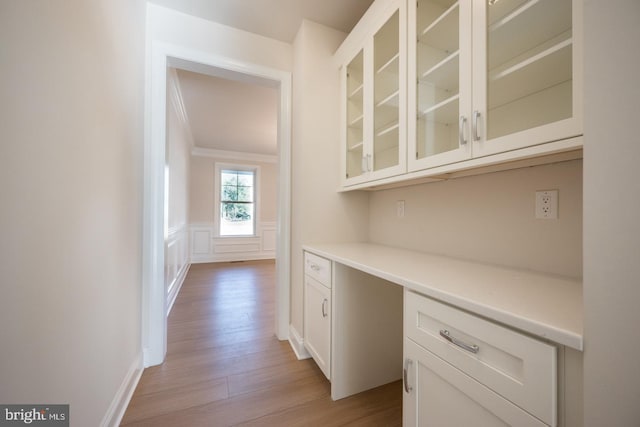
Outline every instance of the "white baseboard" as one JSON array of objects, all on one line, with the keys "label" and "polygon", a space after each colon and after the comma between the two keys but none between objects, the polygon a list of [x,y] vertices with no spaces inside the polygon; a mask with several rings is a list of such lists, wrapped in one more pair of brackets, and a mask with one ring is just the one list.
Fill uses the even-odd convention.
[{"label": "white baseboard", "polygon": [[290,323],[289,330],[289,342],[298,360],[307,359],[311,357],[311,356],[308,352],[304,346],[304,341],[299,334],[295,328]]},{"label": "white baseboard", "polygon": [[142,356],[141,352],[135,359],[112,401],[100,425],[102,427],[115,427],[119,426],[121,422],[132,396],[137,386],[143,371]]},{"label": "white baseboard", "polygon": [[275,259],[275,252],[271,253],[265,253],[251,254],[247,253],[231,254],[221,254],[206,256],[196,256],[192,255],[191,262],[192,264],[205,263],[226,262],[249,261],[260,260]]},{"label": "white baseboard", "polygon": [[173,286],[172,285],[171,291],[167,297],[167,301],[168,305],[167,310],[167,317],[171,310],[180,291],[191,265],[192,264],[186,264],[182,270],[178,275]]}]

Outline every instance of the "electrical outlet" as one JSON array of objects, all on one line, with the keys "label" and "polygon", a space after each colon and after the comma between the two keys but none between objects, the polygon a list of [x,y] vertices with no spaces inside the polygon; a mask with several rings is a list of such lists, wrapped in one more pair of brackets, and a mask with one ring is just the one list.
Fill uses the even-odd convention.
[{"label": "electrical outlet", "polygon": [[397,217],[398,218],[404,218],[405,210],[405,201],[403,200],[399,200],[396,205]]},{"label": "electrical outlet", "polygon": [[535,218],[538,219],[558,219],[558,190],[543,190],[541,191],[536,191]]}]

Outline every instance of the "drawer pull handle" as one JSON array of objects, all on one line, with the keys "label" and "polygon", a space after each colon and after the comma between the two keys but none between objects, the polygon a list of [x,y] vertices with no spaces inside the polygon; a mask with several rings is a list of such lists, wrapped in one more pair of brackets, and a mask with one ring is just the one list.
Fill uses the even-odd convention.
[{"label": "drawer pull handle", "polygon": [[310,262],[310,267],[313,271],[317,271],[316,272],[320,270],[320,268],[317,264],[311,263]]},{"label": "drawer pull handle", "polygon": [[472,344],[468,344],[456,338],[451,336],[449,330],[440,330],[439,332],[442,337],[453,344],[465,350],[475,354],[479,352],[479,346]]},{"label": "drawer pull handle", "polygon": [[323,300],[322,307],[322,314],[323,318],[326,318],[327,316],[326,307],[326,303],[327,305],[328,301],[326,298]]},{"label": "drawer pull handle", "polygon": [[411,359],[406,358],[405,360],[403,372],[403,380],[405,392],[408,394],[412,391],[412,387],[409,385],[408,380],[408,372],[409,366],[413,363]]}]

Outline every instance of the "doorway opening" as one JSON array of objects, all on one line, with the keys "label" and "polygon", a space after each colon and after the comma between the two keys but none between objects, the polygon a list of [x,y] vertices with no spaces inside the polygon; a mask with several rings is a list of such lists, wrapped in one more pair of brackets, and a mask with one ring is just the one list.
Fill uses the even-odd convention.
[{"label": "doorway opening", "polygon": [[220,56],[186,49],[171,45],[155,44],[152,50],[150,70],[150,82],[147,86],[146,107],[144,194],[143,227],[143,259],[142,326],[143,358],[145,367],[163,363],[166,352],[167,316],[167,295],[164,282],[164,268],[165,189],[167,85],[167,68],[174,68],[221,78],[276,88],[279,94],[278,100],[277,153],[278,172],[276,232],[276,311],[274,331],[279,340],[288,340],[289,320],[290,263],[290,207],[291,169],[290,165],[291,147],[291,73]]}]

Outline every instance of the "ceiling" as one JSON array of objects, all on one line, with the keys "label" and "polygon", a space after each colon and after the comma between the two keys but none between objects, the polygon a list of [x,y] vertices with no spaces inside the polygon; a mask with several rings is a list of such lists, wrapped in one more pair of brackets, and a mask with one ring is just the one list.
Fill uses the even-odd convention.
[{"label": "ceiling", "polygon": [[293,41],[303,18],[345,32],[349,32],[374,0],[149,0],[150,2],[188,14],[289,43]]},{"label": "ceiling", "polygon": [[[277,155],[277,135],[278,93],[277,89],[239,81],[225,79],[178,69],[178,78],[195,146],[203,148],[249,153]],[[344,32],[349,32],[374,0],[148,0],[152,3],[195,16],[288,43],[292,43],[303,19],[307,19]]]},{"label": "ceiling", "polygon": [[180,87],[194,142],[197,147],[257,154],[277,155],[277,128],[279,92],[276,88],[225,79],[183,70],[177,70]]}]

